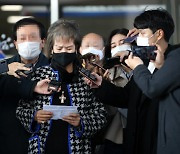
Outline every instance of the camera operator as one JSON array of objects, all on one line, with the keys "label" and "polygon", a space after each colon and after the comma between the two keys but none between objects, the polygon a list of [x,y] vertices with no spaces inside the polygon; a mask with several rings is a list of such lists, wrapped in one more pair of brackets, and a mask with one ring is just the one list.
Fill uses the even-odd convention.
[{"label": "camera operator", "polygon": [[[158,128],[158,113],[159,104],[159,100],[155,97],[148,97],[142,93],[146,92],[134,82],[133,77],[124,88],[118,87],[112,84],[105,80],[101,80],[103,79],[95,73],[97,80],[96,85],[88,80],[85,81],[94,89],[95,94],[103,103],[110,104],[115,106],[128,108],[127,126],[125,136],[125,153],[132,154],[153,154],[157,153],[157,146],[158,148],[158,154],[163,153],[179,153],[179,150],[177,151],[176,150],[179,145],[179,141],[178,143],[172,142],[172,140],[178,141],[179,129],[176,129],[176,136],[170,141],[168,135],[166,139],[172,143],[168,145],[164,139],[162,144],[158,138],[157,140],[157,135],[163,135],[157,129],[161,131],[164,128]],[[174,31],[174,22],[170,14],[166,11],[162,9],[158,9],[156,10],[151,10],[145,11],[135,18],[134,22],[134,26],[140,31],[139,35],[140,39],[144,40],[143,44],[147,43],[151,45],[157,44],[158,49],[157,54],[158,55],[156,59],[160,57],[160,63],[155,67],[159,68],[163,66],[163,55],[160,53],[164,53],[165,57],[173,50],[177,47],[175,46],[168,45],[169,40]],[[146,80],[140,80],[143,75],[143,73],[137,77],[139,77],[138,81],[141,85],[150,83],[148,82],[143,82]],[[174,122],[170,122],[168,129],[170,130],[171,124]],[[165,84],[162,79],[157,81]],[[174,152],[172,147],[173,143],[174,143],[174,149],[176,152]],[[159,145],[164,146],[164,151],[163,148],[159,148]],[[176,73],[179,69],[178,68],[173,66],[176,70]],[[166,80],[167,83],[169,79],[165,76],[162,76],[167,79]],[[171,120],[171,114],[168,121]],[[174,112],[173,108],[170,112]],[[132,59],[130,56],[129,61]],[[161,108],[159,111],[162,112]],[[153,87],[152,92],[154,92]],[[172,119],[176,119],[175,117]],[[159,126],[161,126],[160,122]],[[99,87],[96,86],[99,85]],[[165,117],[165,111],[164,114]],[[166,119],[166,117],[163,118]]]}]

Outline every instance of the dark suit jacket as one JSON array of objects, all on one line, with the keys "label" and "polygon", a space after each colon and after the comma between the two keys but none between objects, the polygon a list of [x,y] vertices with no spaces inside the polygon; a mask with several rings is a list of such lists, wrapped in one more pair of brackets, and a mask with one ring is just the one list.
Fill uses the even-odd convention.
[{"label": "dark suit jacket", "polygon": [[[1,124],[0,131],[0,153],[3,154],[10,154],[14,153],[21,154],[27,154],[29,134],[25,131],[24,127],[20,124],[20,122],[16,117],[16,110],[19,99],[19,97],[15,96],[11,97],[5,97],[1,98],[1,105],[0,110],[1,108],[0,117]],[[35,68],[49,64],[48,59],[41,53],[39,57],[38,61],[35,66]],[[17,62],[21,62],[20,57],[19,55],[15,55],[15,56],[7,60],[8,63]],[[5,87],[15,91],[17,90],[12,87],[13,86],[8,85],[8,87]],[[24,91],[25,91],[27,87],[24,87]]]}]

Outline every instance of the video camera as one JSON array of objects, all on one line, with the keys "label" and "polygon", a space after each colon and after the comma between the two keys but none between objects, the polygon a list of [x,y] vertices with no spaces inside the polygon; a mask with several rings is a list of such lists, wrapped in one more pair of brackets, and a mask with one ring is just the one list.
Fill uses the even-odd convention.
[{"label": "video camera", "polygon": [[90,62],[95,60],[95,54],[91,53],[88,53],[86,54],[82,56],[81,55],[81,59],[88,60]]},{"label": "video camera", "polygon": [[157,54],[153,51],[157,50],[157,47],[155,46],[132,46],[131,49],[132,47],[132,51],[133,55],[138,57],[142,59],[143,60],[155,60]]},{"label": "video camera", "polygon": [[0,63],[0,74],[1,74],[5,73],[9,71],[7,61],[5,60],[1,60]]},{"label": "video camera", "polygon": [[[157,47],[155,46],[132,46],[131,49],[132,50],[128,52],[132,52],[134,56],[136,56],[142,59],[143,60],[155,60],[157,54],[153,51],[157,50]],[[124,64],[126,65],[124,61],[129,57],[127,56],[124,57],[122,62],[120,62],[120,57],[117,57],[107,58],[105,62],[104,67],[105,69],[109,69],[115,66],[116,65]]]}]

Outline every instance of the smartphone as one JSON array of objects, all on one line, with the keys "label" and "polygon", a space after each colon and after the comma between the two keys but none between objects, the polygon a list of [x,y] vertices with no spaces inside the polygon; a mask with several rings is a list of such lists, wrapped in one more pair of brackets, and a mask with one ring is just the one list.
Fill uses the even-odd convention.
[{"label": "smartphone", "polygon": [[115,66],[116,65],[117,65],[121,64],[120,59],[120,58],[118,55],[117,57],[107,58],[105,62],[104,67],[105,69],[109,69]]},{"label": "smartphone", "polygon": [[33,72],[33,64],[25,64],[24,66],[28,68],[30,68],[30,70],[29,71],[25,70],[21,71],[26,75],[28,75]]},{"label": "smartphone", "polygon": [[97,80],[95,76],[92,74],[90,73],[92,72],[82,67],[80,68],[79,69],[80,74],[81,74],[85,77],[93,82],[95,82]]},{"label": "smartphone", "polygon": [[90,64],[101,69],[103,72],[107,72],[105,71],[107,70],[98,64],[94,62],[90,62]]},{"label": "smartphone", "polygon": [[20,76],[22,76],[22,74],[20,73],[22,73],[28,76],[30,74],[34,71],[33,66],[33,64],[25,64],[24,66],[28,68],[30,68],[30,70],[16,70],[15,73]]},{"label": "smartphone", "polygon": [[51,91],[57,92],[58,90],[61,86],[61,82],[56,80],[51,80],[48,86],[48,90],[53,90]]},{"label": "smartphone", "polygon": [[4,73],[9,71],[8,65],[6,60],[1,60],[0,63],[0,74]]},{"label": "smartphone", "polygon": [[132,36],[133,37],[128,37],[124,39],[123,43],[131,43],[136,40],[136,39],[138,35],[139,34]]}]

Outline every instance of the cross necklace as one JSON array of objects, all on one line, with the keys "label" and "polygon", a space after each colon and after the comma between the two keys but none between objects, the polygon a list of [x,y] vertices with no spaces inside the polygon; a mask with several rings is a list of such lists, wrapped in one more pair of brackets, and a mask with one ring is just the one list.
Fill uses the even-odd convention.
[{"label": "cross necklace", "polygon": [[62,93],[60,97],[58,98],[61,100],[61,104],[63,104],[66,99],[66,97],[64,95],[64,91],[62,91]]}]

